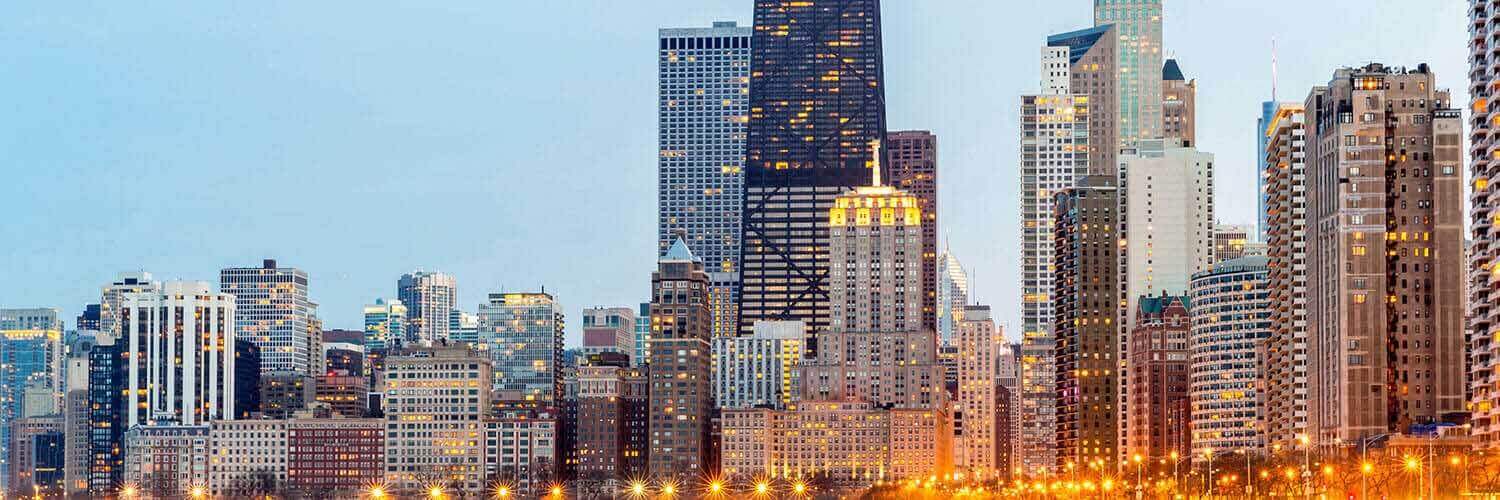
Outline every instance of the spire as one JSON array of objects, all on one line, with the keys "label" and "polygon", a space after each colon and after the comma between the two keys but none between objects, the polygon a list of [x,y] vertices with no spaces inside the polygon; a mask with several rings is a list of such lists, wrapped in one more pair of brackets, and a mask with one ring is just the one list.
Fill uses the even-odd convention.
[{"label": "spire", "polygon": [[879,139],[874,139],[869,142],[872,149],[873,162],[872,173],[873,179],[872,186],[877,187],[881,187],[881,143]]},{"label": "spire", "polygon": [[1277,102],[1276,90],[1277,70],[1276,65],[1277,65],[1276,42],[1274,36],[1271,40],[1271,102]]},{"label": "spire", "polygon": [[673,242],[666,253],[661,260],[674,261],[696,261],[698,260],[687,245],[683,234],[680,233],[675,235]]}]

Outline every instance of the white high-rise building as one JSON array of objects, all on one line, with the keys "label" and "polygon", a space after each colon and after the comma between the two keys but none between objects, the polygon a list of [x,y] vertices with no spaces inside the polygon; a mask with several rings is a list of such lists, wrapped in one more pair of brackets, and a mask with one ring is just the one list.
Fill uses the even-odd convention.
[{"label": "white high-rise building", "polygon": [[128,293],[124,296],[119,318],[123,344],[131,355],[127,369],[126,408],[136,409],[125,416],[126,427],[144,424],[178,423],[182,425],[200,425],[216,419],[230,420],[235,418],[235,382],[236,298],[226,293],[215,293],[207,282],[170,281],[162,284],[159,292]]},{"label": "white high-rise building", "polygon": [[474,354],[467,346],[453,347],[413,348],[387,359],[387,379],[384,400],[387,417],[386,482],[391,490],[405,495],[423,495],[431,484],[439,483],[447,485],[449,495],[481,494],[486,486],[487,445],[484,417],[490,409],[491,363],[486,357]]},{"label": "white high-rise building", "polygon": [[678,230],[685,233],[686,243],[703,259],[714,292],[710,296],[714,337],[733,333],[736,328],[736,286],[739,274],[742,190],[749,94],[751,27],[741,27],[732,22],[716,22],[709,28],[671,28],[659,30],[659,182],[658,255],[665,253]]},{"label": "white high-rise building", "polygon": [[142,271],[121,273],[113,283],[104,286],[101,291],[100,314],[100,331],[117,337],[120,333],[118,326],[118,319],[124,295],[128,293],[141,292],[157,292],[160,288],[160,284],[153,280],[151,273]]},{"label": "white high-rise building", "polygon": [[1121,162],[1128,165],[1127,180],[1130,192],[1125,211],[1129,243],[1124,246],[1128,307],[1126,323],[1131,326],[1134,322],[1136,302],[1141,296],[1182,295],[1188,290],[1193,273],[1211,270],[1214,263],[1214,225],[1213,170],[1214,156],[1191,147],[1174,147],[1158,151],[1143,150],[1121,156]]},{"label": "white high-rise building", "polygon": [[454,276],[438,272],[427,272],[418,270],[401,276],[398,281],[398,298],[407,308],[407,341],[429,345],[434,342],[448,340],[450,332],[451,314],[457,306],[457,295],[456,280]]},{"label": "white high-rise building", "polygon": [[1495,157],[1492,150],[1500,141],[1496,133],[1500,112],[1494,103],[1496,84],[1500,84],[1500,74],[1490,69],[1500,58],[1494,51],[1500,47],[1500,41],[1488,35],[1500,27],[1500,6],[1484,0],[1470,0],[1470,49],[1469,92],[1471,145],[1467,154],[1472,191],[1469,199],[1470,239],[1467,284],[1469,316],[1466,324],[1470,367],[1469,386],[1473,434],[1488,448],[1500,447],[1500,287],[1495,286],[1500,280],[1500,158]]},{"label": "white high-rise building", "polygon": [[949,251],[945,250],[938,260],[939,283],[938,288],[938,330],[940,346],[951,346],[958,321],[962,320],[962,310],[969,300],[969,278],[957,258]]},{"label": "white high-rise building", "polygon": [[235,327],[237,336],[255,343],[260,348],[262,373],[291,372],[308,375],[316,372],[315,358],[319,349],[314,349],[314,344],[322,340],[312,333],[316,306],[308,300],[308,275],[298,268],[278,267],[276,260],[265,259],[260,267],[234,268],[223,269],[220,274],[220,291],[233,297],[236,307]]},{"label": "white high-rise building", "polygon": [[738,409],[760,407],[785,409],[795,404],[800,398],[800,363],[804,354],[803,341],[805,329],[804,323],[799,321],[756,321],[752,336],[721,336],[713,339],[714,371],[714,384],[717,407]]},{"label": "white high-rise building", "polygon": [[960,323],[956,341],[959,348],[958,365],[958,407],[962,417],[962,436],[955,439],[956,470],[963,472],[971,479],[986,480],[996,477],[1003,472],[998,465],[997,431],[998,413],[996,393],[997,387],[998,354],[1004,343],[1003,335],[991,318],[989,306],[965,306],[964,316]]}]

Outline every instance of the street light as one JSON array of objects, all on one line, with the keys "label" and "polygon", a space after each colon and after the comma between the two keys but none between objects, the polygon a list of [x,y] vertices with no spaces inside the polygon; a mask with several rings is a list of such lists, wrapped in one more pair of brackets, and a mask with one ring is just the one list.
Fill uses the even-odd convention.
[{"label": "street light", "polygon": [[376,500],[380,500],[386,498],[386,493],[383,487],[379,486],[372,486],[367,493],[369,497]]},{"label": "street light", "polygon": [[1304,448],[1304,453],[1305,459],[1303,475],[1305,480],[1304,483],[1304,496],[1310,500],[1312,496],[1312,477],[1311,462],[1310,458],[1312,449],[1310,437],[1306,433],[1298,435],[1297,439],[1298,443]]},{"label": "street light", "polygon": [[511,491],[508,486],[502,485],[496,489],[495,498],[498,500],[505,500],[511,497]]},{"label": "street light", "polygon": [[440,486],[431,486],[428,492],[428,496],[433,499],[438,499],[442,498],[444,493],[444,489]]},{"label": "street light", "polygon": [[199,486],[193,486],[190,491],[190,496],[195,499],[202,499],[206,497],[207,493],[203,487]]},{"label": "street light", "polygon": [[629,491],[632,497],[637,499],[645,497],[646,487],[642,481],[636,480],[630,483],[629,487]]}]

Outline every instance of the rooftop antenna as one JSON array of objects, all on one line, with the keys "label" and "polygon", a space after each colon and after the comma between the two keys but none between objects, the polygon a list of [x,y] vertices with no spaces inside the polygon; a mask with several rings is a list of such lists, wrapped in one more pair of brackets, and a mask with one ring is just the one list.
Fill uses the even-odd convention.
[{"label": "rooftop antenna", "polygon": [[1277,78],[1277,67],[1276,40],[1272,36],[1271,43],[1271,102],[1277,102],[1276,82]]},{"label": "rooftop antenna", "polygon": [[872,173],[873,179],[872,187],[881,187],[881,141],[878,139],[874,139],[869,142],[872,149],[873,163]]}]

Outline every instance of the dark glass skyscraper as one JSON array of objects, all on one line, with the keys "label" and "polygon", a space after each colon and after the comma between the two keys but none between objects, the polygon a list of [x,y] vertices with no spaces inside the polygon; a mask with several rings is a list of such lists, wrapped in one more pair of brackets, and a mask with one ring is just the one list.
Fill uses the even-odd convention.
[{"label": "dark glass skyscraper", "polygon": [[751,74],[742,241],[739,333],[749,336],[756,320],[802,320],[814,331],[828,328],[828,214],[835,197],[853,187],[867,185],[873,164],[871,141],[885,139],[885,122],[879,0],[756,0],[751,48]]}]

